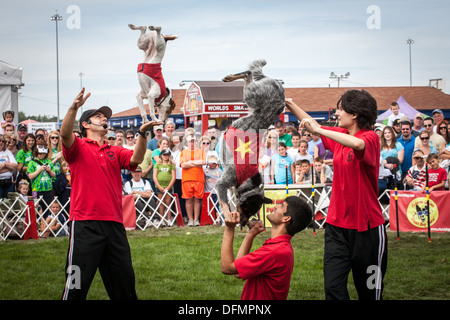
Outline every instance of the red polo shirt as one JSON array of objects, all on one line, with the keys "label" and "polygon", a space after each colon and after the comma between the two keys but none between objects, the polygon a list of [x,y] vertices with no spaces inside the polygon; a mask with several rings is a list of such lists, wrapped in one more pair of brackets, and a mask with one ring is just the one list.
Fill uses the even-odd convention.
[{"label": "red polo shirt", "polygon": [[[385,223],[378,200],[378,183],[380,152],[380,144],[379,139],[375,132],[371,130],[360,130],[354,136],[365,141],[365,150],[359,151],[347,147],[329,138],[322,136],[321,138],[325,148],[330,150],[333,154],[333,177],[331,198],[327,216],[327,223],[343,228],[350,229],[355,229],[361,232],[378,226]],[[348,134],[346,129],[334,127],[321,127],[324,129],[336,131]]]},{"label": "red polo shirt", "polygon": [[234,261],[234,263],[240,276],[243,280],[247,280],[243,289],[241,300],[286,300],[289,292],[290,281],[294,265],[294,252],[290,241],[292,237],[288,235],[283,235],[270,239],[266,240],[262,247]]},{"label": "red polo shirt", "polygon": [[121,169],[135,169],[130,167],[129,164],[133,151],[117,146],[110,146],[105,143],[100,147],[96,141],[86,138],[80,139],[76,137],[72,147],[68,149],[63,146],[63,156],[69,165],[71,174],[70,220],[98,220],[115,221],[123,224],[122,205],[122,188]]}]

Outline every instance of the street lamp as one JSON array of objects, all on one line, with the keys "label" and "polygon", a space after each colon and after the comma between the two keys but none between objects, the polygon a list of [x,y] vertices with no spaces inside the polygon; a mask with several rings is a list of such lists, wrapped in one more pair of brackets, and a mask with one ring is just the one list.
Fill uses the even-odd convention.
[{"label": "street lamp", "polygon": [[56,23],[56,58],[57,78],[57,128],[59,128],[60,116],[59,94],[59,63],[58,44],[58,21],[62,21],[62,17],[56,12],[51,18],[51,21],[55,21]]},{"label": "street lamp", "polygon": [[411,44],[414,44],[414,40],[413,40],[409,38],[408,38],[406,42],[409,46],[409,54],[410,70],[410,86],[412,86],[412,70],[411,53]]},{"label": "street lamp", "polygon": [[338,81],[338,87],[340,87],[340,80],[343,79],[347,79],[350,75],[350,73],[348,72],[344,75],[337,76],[334,72],[331,72],[330,77],[330,79],[337,79]]}]

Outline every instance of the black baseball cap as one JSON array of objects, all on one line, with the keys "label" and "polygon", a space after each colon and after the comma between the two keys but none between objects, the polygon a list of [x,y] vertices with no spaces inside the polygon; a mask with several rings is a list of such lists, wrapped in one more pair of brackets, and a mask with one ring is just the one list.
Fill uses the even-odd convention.
[{"label": "black baseball cap", "polygon": [[107,106],[103,106],[98,109],[91,109],[84,111],[80,118],[79,123],[80,130],[83,135],[85,135],[85,129],[82,125],[83,122],[87,122],[91,116],[93,116],[95,113],[100,112],[108,119],[110,118],[112,114],[112,110]]},{"label": "black baseball cap", "polygon": [[19,123],[21,124],[18,124],[17,129],[17,131],[28,131],[27,125],[23,123]]}]

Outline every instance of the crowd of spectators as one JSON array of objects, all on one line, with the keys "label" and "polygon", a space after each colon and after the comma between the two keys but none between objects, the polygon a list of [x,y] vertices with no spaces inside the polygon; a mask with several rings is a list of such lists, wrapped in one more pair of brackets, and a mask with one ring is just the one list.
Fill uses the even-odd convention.
[{"label": "crowd of spectators", "polygon": [[[160,199],[159,212],[162,217],[172,198],[166,194],[178,194],[183,218],[188,226],[198,226],[205,191],[217,200],[215,185],[222,173],[219,159],[218,144],[221,133],[216,127],[209,127],[202,135],[191,127],[178,132],[174,123],[169,121],[163,126],[155,126],[147,145],[147,151],[143,161],[135,171],[122,170],[123,193],[150,199],[153,193]],[[433,117],[426,117],[418,112],[412,120],[398,112],[397,106],[393,105],[389,125],[376,124],[374,129],[380,138],[380,149],[379,192],[394,188],[421,191],[425,188],[425,163],[429,164],[429,186],[431,191],[448,189],[448,173],[450,161],[450,126],[440,109],[433,110]],[[65,203],[70,196],[70,170],[62,155],[60,134],[57,130],[47,131],[40,128],[32,135],[25,124],[14,125],[5,113],[0,138],[0,197],[6,198],[9,192],[18,192],[29,199],[42,197],[41,209],[46,213],[45,219],[52,215],[52,208],[45,209],[57,195],[60,203]],[[260,148],[259,167],[265,184],[306,184],[314,183],[331,184],[333,177],[333,154],[323,146],[321,138],[293,124],[277,121],[266,131]],[[117,129],[105,135],[105,143],[133,149],[137,138],[135,131]],[[145,203],[136,203],[137,208],[145,208]],[[173,218],[169,211],[166,218],[170,223]],[[81,137],[80,132],[74,131],[77,136]],[[220,217],[220,208],[216,212]]]}]

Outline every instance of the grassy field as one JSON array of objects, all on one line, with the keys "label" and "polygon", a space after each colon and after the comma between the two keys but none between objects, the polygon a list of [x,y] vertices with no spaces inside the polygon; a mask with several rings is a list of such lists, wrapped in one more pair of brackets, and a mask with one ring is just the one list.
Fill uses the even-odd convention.
[{"label": "grassy field", "polygon": [[[220,270],[220,250],[223,228],[210,226],[193,228],[177,228],[128,232],[136,278],[136,288],[139,300],[238,300],[242,291],[243,281],[222,274]],[[450,269],[448,260],[450,256],[450,233],[432,233],[432,242],[428,242],[426,233],[400,233],[400,240],[396,240],[396,233],[388,231],[388,267],[385,279],[384,300],[450,300]],[[51,238],[35,240],[10,240],[0,242],[0,300],[59,300],[63,289],[65,260],[68,244],[68,238]],[[310,228],[292,238],[295,254],[295,265],[288,300],[323,300],[323,230],[319,230],[315,236]],[[108,298],[98,272],[88,295],[88,300],[104,300]],[[253,249],[258,248],[270,235],[270,228],[255,239]],[[237,231],[235,239],[235,255],[244,235],[244,231]],[[349,289],[352,300],[357,298],[350,276]]]}]

